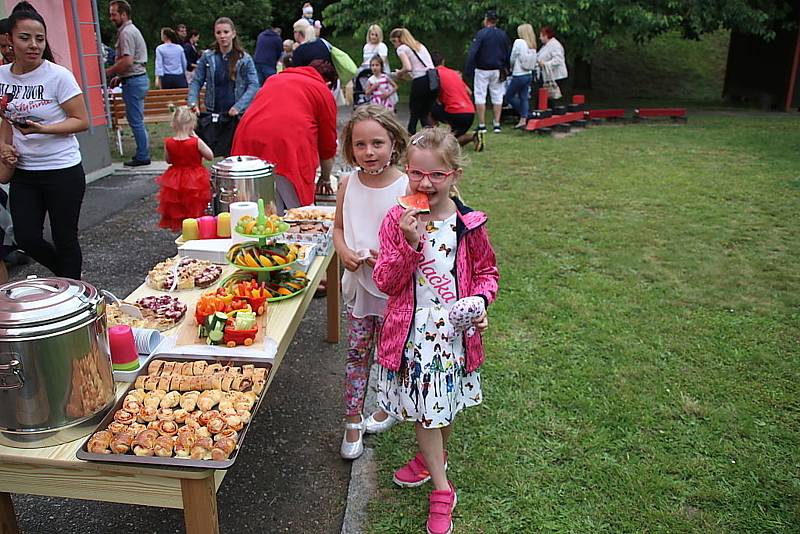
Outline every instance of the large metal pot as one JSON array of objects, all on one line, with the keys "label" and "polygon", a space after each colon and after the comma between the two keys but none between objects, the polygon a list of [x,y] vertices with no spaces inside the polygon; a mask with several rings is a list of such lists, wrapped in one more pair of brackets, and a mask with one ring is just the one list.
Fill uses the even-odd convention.
[{"label": "large metal pot", "polygon": [[111,406],[115,398],[115,392],[106,324],[104,299],[93,286],[84,282],[63,278],[33,278],[0,286],[0,444],[25,448],[49,446],[73,440],[89,433]]},{"label": "large metal pot", "polygon": [[229,205],[235,202],[256,201],[261,197],[267,205],[274,200],[274,165],[254,156],[234,156],[223,159],[211,167],[212,203],[214,214],[229,211]]}]

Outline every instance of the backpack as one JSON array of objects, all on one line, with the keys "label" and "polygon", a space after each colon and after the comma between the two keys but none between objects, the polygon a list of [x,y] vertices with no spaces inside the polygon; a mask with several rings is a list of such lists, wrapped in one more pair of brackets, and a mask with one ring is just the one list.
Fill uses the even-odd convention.
[{"label": "backpack", "polygon": [[519,59],[519,63],[521,67],[525,70],[532,71],[536,69],[537,65],[537,53],[535,49],[527,48],[520,54]]}]

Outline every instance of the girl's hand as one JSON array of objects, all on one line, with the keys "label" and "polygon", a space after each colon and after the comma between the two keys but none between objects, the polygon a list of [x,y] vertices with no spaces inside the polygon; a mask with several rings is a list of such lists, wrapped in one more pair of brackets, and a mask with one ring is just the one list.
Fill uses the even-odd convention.
[{"label": "girl's hand", "polygon": [[231,116],[237,116],[239,113],[238,109],[234,108],[236,107],[231,107],[228,112],[228,115]]},{"label": "girl's hand", "polygon": [[363,261],[369,266],[373,268],[375,267],[376,262],[378,255],[378,251],[373,249],[370,249],[371,256],[361,261]]},{"label": "girl's hand", "polygon": [[484,312],[481,316],[473,320],[473,324],[477,331],[482,334],[488,329],[488,315]]},{"label": "girl's hand", "polygon": [[406,209],[401,216],[399,220],[399,226],[410,246],[416,250],[420,241],[420,236],[417,228],[418,226],[418,222],[417,215],[419,214],[419,210],[413,209]]},{"label": "girl's hand", "polygon": [[27,120],[25,123],[16,122],[12,122],[13,126],[24,135],[27,135],[35,133],[46,133],[46,126],[34,121]]},{"label": "girl's hand", "polygon": [[362,261],[358,256],[354,250],[347,248],[341,256],[341,260],[345,268],[349,271],[353,272],[357,270],[361,265]]},{"label": "girl's hand", "polygon": [[0,161],[7,166],[13,166],[17,164],[18,158],[18,153],[16,149],[13,145],[9,144],[2,144],[0,147]]}]

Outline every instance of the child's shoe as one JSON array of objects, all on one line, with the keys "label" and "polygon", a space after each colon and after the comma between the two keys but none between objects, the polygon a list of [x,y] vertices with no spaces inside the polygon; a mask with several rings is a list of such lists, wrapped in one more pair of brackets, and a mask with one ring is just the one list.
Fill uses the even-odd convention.
[{"label": "child's shoe", "polygon": [[[420,451],[415,457],[402,467],[395,471],[393,479],[398,486],[405,487],[417,487],[427,482],[432,478],[426,466],[424,458]],[[447,468],[447,456],[445,451],[445,471]]]},{"label": "child's shoe", "polygon": [[429,499],[429,512],[426,525],[428,534],[451,534],[453,530],[452,514],[457,502],[457,495],[452,483],[448,482],[450,486],[450,490],[436,490],[432,491]]},{"label": "child's shoe", "polygon": [[366,420],[364,424],[366,433],[369,434],[375,434],[384,432],[393,426],[397,421],[387,413],[384,412],[386,418],[381,421],[376,420],[375,415],[380,411],[375,411]]},{"label": "child's shoe", "polygon": [[[363,445],[364,425],[363,415],[360,423],[346,423],[340,452],[343,459],[353,460],[361,456],[364,449]],[[347,430],[358,430],[359,432],[357,441],[351,442],[347,440]]]}]

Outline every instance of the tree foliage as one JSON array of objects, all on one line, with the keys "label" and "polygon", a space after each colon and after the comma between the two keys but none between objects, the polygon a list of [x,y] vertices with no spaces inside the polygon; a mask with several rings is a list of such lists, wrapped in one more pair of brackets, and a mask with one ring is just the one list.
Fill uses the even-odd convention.
[{"label": "tree foliage", "polygon": [[407,26],[412,32],[469,35],[479,27],[486,9],[495,9],[506,27],[513,28],[522,23],[531,23],[537,28],[547,24],[554,27],[572,55],[589,60],[596,45],[614,47],[622,39],[644,42],[660,34],[677,29],[687,38],[697,39],[703,34],[724,28],[757,35],[769,40],[789,19],[791,4],[789,0],[562,0],[535,2],[528,0],[452,0],[446,3],[435,0],[419,0],[413,3],[406,0],[341,0],[325,8],[324,20],[338,30],[362,35],[370,24],[377,23],[386,28]]}]

